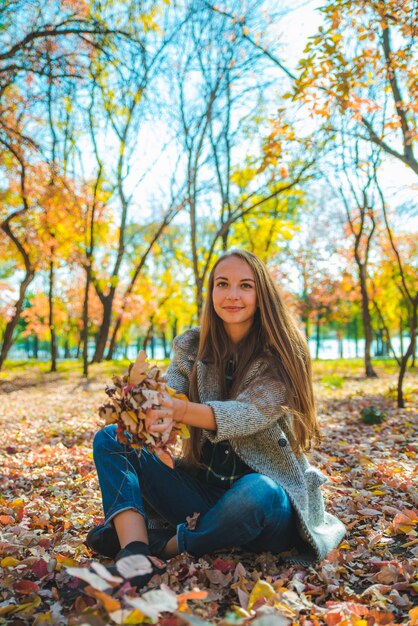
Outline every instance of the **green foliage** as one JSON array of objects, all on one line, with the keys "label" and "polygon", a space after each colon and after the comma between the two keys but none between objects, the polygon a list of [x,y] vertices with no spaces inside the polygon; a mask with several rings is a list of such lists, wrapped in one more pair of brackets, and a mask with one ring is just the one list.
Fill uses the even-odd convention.
[{"label": "green foliage", "polygon": [[380,411],[372,405],[371,406],[363,408],[361,412],[362,421],[367,424],[380,424],[385,420],[386,416],[385,412]]},{"label": "green foliage", "polygon": [[334,374],[325,374],[321,379],[321,384],[326,387],[329,388],[336,389],[340,389],[343,387],[344,383],[344,378],[341,376]]}]

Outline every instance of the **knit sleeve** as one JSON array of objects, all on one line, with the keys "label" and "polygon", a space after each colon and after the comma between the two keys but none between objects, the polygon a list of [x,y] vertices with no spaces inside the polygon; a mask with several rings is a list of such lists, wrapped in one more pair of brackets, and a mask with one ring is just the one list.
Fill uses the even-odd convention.
[{"label": "knit sleeve", "polygon": [[213,410],[217,426],[217,430],[208,437],[214,442],[251,435],[270,426],[275,422],[288,417],[287,394],[284,383],[276,377],[265,374],[256,378],[239,393],[235,399],[224,401],[205,401]]},{"label": "knit sleeve", "polygon": [[189,394],[189,382],[190,376],[196,356],[199,338],[199,331],[197,328],[189,330],[175,338],[173,344],[173,356],[166,373],[165,377],[169,386],[176,390],[177,393]]},{"label": "knit sleeve", "polygon": [[178,393],[188,395],[189,391],[189,379],[187,375],[178,365],[177,360],[175,354],[174,354],[172,359],[167,370],[165,377],[168,385],[172,388]]}]

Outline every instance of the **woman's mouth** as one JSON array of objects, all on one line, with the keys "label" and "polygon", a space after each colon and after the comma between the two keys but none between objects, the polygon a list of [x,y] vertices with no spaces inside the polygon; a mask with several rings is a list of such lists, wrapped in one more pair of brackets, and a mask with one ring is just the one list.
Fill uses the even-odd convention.
[{"label": "woman's mouth", "polygon": [[229,307],[224,307],[223,306],[224,310],[231,311],[239,311],[243,309],[243,307],[239,307],[227,306]]}]

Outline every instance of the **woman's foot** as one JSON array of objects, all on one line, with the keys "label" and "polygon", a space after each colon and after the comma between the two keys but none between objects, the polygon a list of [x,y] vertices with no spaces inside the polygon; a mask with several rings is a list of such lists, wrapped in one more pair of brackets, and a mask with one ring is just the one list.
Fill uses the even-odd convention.
[{"label": "woman's foot", "polygon": [[113,524],[109,523],[101,524],[94,527],[88,532],[85,542],[88,547],[94,552],[102,556],[114,559],[120,550],[121,548],[117,534]]},{"label": "woman's foot", "polygon": [[[116,558],[121,549],[120,543],[115,528],[111,523],[97,525],[88,532],[85,543],[94,552],[98,554],[112,559]],[[150,554],[159,558],[167,558],[164,551],[167,544],[173,537],[175,530],[163,528],[161,529],[148,529],[149,548]]]},{"label": "woman's foot", "polygon": [[165,568],[165,564],[151,555],[149,547],[146,543],[139,541],[133,541],[117,553],[115,560],[115,564],[106,569],[114,576],[120,576],[134,587],[140,589],[146,585],[151,580],[154,575],[162,573]]}]

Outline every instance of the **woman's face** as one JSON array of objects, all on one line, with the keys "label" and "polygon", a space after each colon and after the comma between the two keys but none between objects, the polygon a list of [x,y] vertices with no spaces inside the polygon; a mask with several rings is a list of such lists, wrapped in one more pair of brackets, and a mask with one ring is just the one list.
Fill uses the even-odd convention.
[{"label": "woman's face", "polygon": [[254,274],[250,266],[243,260],[236,256],[231,256],[221,261],[215,269],[214,284],[212,294],[212,299],[215,311],[222,320],[227,333],[236,344],[248,333],[252,325],[257,306],[257,299]]}]

